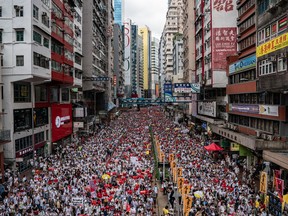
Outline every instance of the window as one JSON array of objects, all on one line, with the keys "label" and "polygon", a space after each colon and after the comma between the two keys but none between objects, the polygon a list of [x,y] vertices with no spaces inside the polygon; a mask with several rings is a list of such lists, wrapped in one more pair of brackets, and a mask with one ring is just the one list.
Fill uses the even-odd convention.
[{"label": "window", "polygon": [[44,132],[42,132],[35,134],[34,137],[35,144],[38,144],[44,141],[45,141]]},{"label": "window", "polygon": [[45,5],[49,7],[50,5],[50,0],[41,0]]},{"label": "window", "polygon": [[31,88],[30,84],[24,83],[14,83],[14,102],[31,102],[30,91],[31,93]]},{"label": "window", "polygon": [[[34,126],[37,127],[42,126],[48,124],[48,108],[35,108],[34,111],[33,118],[34,122]],[[35,143],[37,143],[36,140]],[[44,131],[43,134],[44,136]]]},{"label": "window", "polygon": [[33,31],[33,40],[41,45],[42,43],[42,35],[35,31]]},{"label": "window", "polygon": [[32,141],[32,137],[31,135],[20,139],[16,139],[15,142],[15,151],[18,152],[22,150],[23,149],[25,149],[33,145]]},{"label": "window", "polygon": [[2,7],[0,5],[0,17],[2,17]]},{"label": "window", "polygon": [[44,37],[43,44],[46,48],[49,48],[49,43],[50,45],[49,39],[48,39]]},{"label": "window", "polygon": [[[277,66],[276,61],[275,61],[272,59],[266,59],[259,62],[259,76],[271,74],[271,73],[275,73],[277,70]],[[270,58],[272,58],[271,56]]]},{"label": "window", "polygon": [[47,88],[46,86],[38,85],[39,86],[35,86],[35,102],[46,102],[47,100]]},{"label": "window", "polygon": [[64,102],[65,100],[65,102],[69,101],[69,89],[67,88],[63,88],[61,89],[62,97],[62,102]]},{"label": "window", "polygon": [[278,72],[282,71],[286,71],[287,67],[287,58],[285,57],[280,57],[282,58],[278,58]]},{"label": "window", "polygon": [[0,28],[0,43],[4,42],[2,40],[2,30]]},{"label": "window", "polygon": [[24,41],[24,30],[16,30],[16,41]]},{"label": "window", "polygon": [[33,5],[33,17],[38,20],[39,18],[39,8],[37,6]]},{"label": "window", "polygon": [[50,92],[50,102],[59,102],[59,88],[57,87],[51,87]]},{"label": "window", "polygon": [[16,58],[16,66],[24,66],[24,56],[22,55],[17,55]]},{"label": "window", "polygon": [[17,17],[23,17],[24,15],[24,8],[25,7],[21,6],[14,5],[16,16]]},{"label": "window", "polygon": [[268,8],[269,4],[269,0],[260,0],[258,3],[258,15],[260,15],[264,13]]},{"label": "window", "polygon": [[50,68],[49,62],[50,60],[49,58],[42,55],[38,53],[34,52],[33,53],[33,61],[34,65],[42,67],[48,69]]},{"label": "window", "polygon": [[45,26],[50,27],[50,21],[48,16],[46,12],[43,12],[42,15],[42,22]]},{"label": "window", "polygon": [[16,132],[32,128],[32,110],[30,109],[17,109],[15,110],[14,111],[14,132]]}]

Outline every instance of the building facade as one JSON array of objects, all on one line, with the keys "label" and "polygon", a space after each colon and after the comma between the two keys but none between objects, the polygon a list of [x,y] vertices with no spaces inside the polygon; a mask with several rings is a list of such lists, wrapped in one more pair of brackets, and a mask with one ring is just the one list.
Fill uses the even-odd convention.
[{"label": "building facade", "polygon": [[158,98],[159,96],[159,59],[158,55],[159,47],[159,39],[158,39],[154,37],[152,38],[151,47],[151,90],[152,98]]},{"label": "building facade", "polygon": [[139,33],[142,37],[143,41],[143,79],[144,95],[142,95],[146,98],[151,98],[152,94],[151,93],[151,32],[150,30],[147,26],[139,28]]},{"label": "building facade", "polygon": [[[3,71],[2,76],[4,85],[3,90],[6,96],[3,100],[3,108],[7,113],[4,117],[4,126],[10,129],[11,142],[4,145],[4,156],[7,165],[20,172],[23,172],[31,167],[34,163],[38,156],[45,156],[62,145],[71,141],[72,127],[72,120],[73,119],[70,89],[76,86],[81,86],[81,66],[74,64],[74,39],[81,47],[82,40],[77,38],[75,34],[81,32],[80,24],[74,23],[74,13],[76,9],[81,14],[81,1],[67,1],[63,2],[58,0],[50,1],[43,1],[22,1],[17,3],[4,1],[0,1],[3,12],[0,19],[1,33],[3,45]],[[78,46],[77,52],[81,56],[81,51]],[[24,18],[28,22],[23,22]]]}]

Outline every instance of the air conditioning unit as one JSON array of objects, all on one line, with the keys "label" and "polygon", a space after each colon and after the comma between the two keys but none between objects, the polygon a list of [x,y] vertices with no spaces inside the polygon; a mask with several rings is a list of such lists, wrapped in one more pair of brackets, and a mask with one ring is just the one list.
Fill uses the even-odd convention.
[{"label": "air conditioning unit", "polygon": [[267,135],[266,138],[267,140],[272,141],[274,139],[273,135]]},{"label": "air conditioning unit", "polygon": [[210,12],[210,10],[211,9],[207,8],[206,7],[205,12]]},{"label": "air conditioning unit", "polygon": [[274,62],[276,61],[276,56],[271,56],[267,58],[267,61]]},{"label": "air conditioning unit", "polygon": [[237,36],[239,39],[241,37],[241,33],[238,33]]},{"label": "air conditioning unit", "polygon": [[47,61],[51,61],[49,60],[51,59],[46,57],[45,60]]},{"label": "air conditioning unit", "polygon": [[237,17],[237,21],[240,21],[241,18],[239,17]]},{"label": "air conditioning unit", "polygon": [[206,27],[206,31],[209,31],[210,30],[210,26],[208,24]]},{"label": "air conditioning unit", "polygon": [[237,0],[236,3],[238,6],[241,2],[241,0]]},{"label": "air conditioning unit", "polygon": [[20,9],[20,6],[16,5],[14,5],[14,9]]},{"label": "air conditioning unit", "polygon": [[285,58],[286,57],[286,53],[280,53],[279,56],[279,58]]},{"label": "air conditioning unit", "polygon": [[233,125],[233,129],[232,130],[236,131],[237,129],[237,125]]},{"label": "air conditioning unit", "polygon": [[47,16],[47,14],[48,13],[44,12],[43,11],[42,16]]},{"label": "air conditioning unit", "polygon": [[259,138],[260,138],[261,134],[261,131],[258,131],[257,129],[256,133],[256,137]]},{"label": "air conditioning unit", "polygon": [[55,19],[51,19],[51,22],[54,23],[57,21]]}]

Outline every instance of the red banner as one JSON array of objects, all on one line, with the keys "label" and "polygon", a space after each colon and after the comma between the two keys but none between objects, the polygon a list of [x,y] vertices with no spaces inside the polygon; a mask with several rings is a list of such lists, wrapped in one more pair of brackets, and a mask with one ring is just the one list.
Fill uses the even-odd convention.
[{"label": "red banner", "polygon": [[275,178],[275,189],[278,193],[279,197],[282,198],[283,196],[284,182],[285,181],[279,178]]},{"label": "red banner", "polygon": [[212,70],[225,70],[226,68],[227,60],[226,62],[226,57],[230,55],[234,55],[237,54],[237,40],[236,42],[237,36],[236,37],[237,32],[237,28],[233,27],[224,27],[222,28],[213,28],[212,36]]},{"label": "red banner", "polygon": [[51,111],[52,115],[51,119],[52,129],[52,142],[58,141],[59,140],[71,134],[72,134],[72,105],[70,104],[52,104],[51,107]]}]

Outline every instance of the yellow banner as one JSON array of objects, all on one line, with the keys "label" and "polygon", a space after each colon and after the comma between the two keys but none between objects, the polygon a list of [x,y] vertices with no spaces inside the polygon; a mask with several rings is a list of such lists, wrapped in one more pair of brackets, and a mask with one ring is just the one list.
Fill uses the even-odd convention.
[{"label": "yellow banner", "polygon": [[175,157],[175,155],[173,154],[169,154],[169,162],[173,161]]},{"label": "yellow banner", "polygon": [[175,168],[176,166],[176,161],[172,161],[170,165],[171,168]]},{"label": "yellow banner", "polygon": [[182,191],[182,195],[186,195],[186,194],[190,193],[191,187],[191,185],[189,184],[183,184]]},{"label": "yellow banner", "polygon": [[172,168],[173,170],[173,182],[176,183],[177,177],[177,168],[176,167]]},{"label": "yellow banner", "polygon": [[178,177],[182,177],[183,170],[182,167],[178,167],[177,170],[177,175]]},{"label": "yellow banner", "polygon": [[265,172],[261,172],[260,177],[260,186],[259,191],[266,194],[267,192],[267,173]]},{"label": "yellow banner", "polygon": [[192,206],[192,202],[193,200],[192,196],[184,195],[183,200],[183,212],[185,216],[188,215],[190,210]]},{"label": "yellow banner", "polygon": [[265,43],[258,46],[256,50],[256,56],[257,58],[270,53],[288,46],[288,33],[285,33]]},{"label": "yellow banner", "polygon": [[178,185],[178,191],[181,195],[182,192],[182,188],[184,183],[184,178],[182,177],[178,177],[178,183],[177,181]]}]

